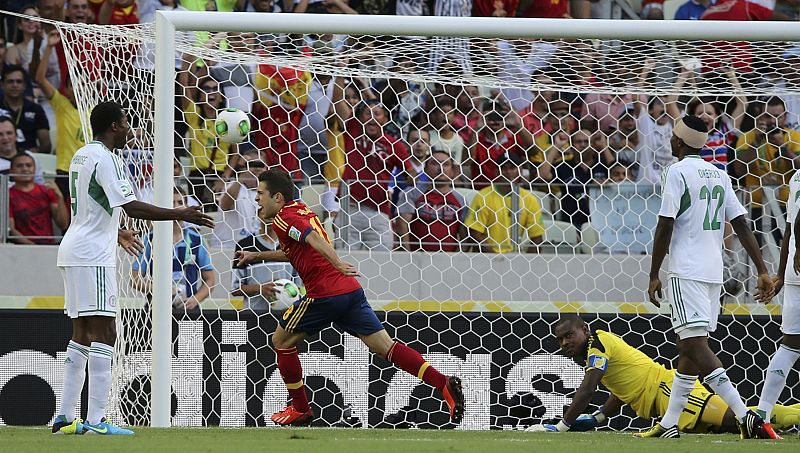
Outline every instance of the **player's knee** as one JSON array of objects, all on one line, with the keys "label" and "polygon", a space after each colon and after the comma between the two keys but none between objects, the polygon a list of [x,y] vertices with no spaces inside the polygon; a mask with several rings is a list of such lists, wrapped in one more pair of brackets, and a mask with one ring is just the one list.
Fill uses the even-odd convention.
[{"label": "player's knee", "polygon": [[289,336],[284,330],[280,329],[273,334],[272,339],[273,347],[276,349],[288,349],[294,346],[294,345]]}]

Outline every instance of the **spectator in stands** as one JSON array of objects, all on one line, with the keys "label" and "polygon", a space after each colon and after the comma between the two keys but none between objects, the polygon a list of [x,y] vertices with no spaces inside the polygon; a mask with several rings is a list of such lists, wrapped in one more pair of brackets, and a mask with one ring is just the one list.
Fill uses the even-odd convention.
[{"label": "spectator in stands", "polygon": [[237,0],[234,10],[240,12],[263,12],[278,13],[291,11],[292,4],[292,0]]},{"label": "spectator in stands", "polygon": [[700,154],[702,158],[718,168],[727,171],[728,165],[735,157],[736,138],[740,133],[740,127],[745,116],[746,100],[745,96],[736,96],[735,101],[736,105],[730,117],[724,115],[718,103],[704,102],[700,99],[694,99],[687,104],[686,114],[696,116],[703,120],[709,131],[709,137],[705,147],[701,149]]},{"label": "spectator in stands", "polygon": [[22,153],[13,157],[11,161],[11,172],[15,185],[9,189],[9,219],[11,240],[19,244],[55,244],[53,224],[63,231],[68,227],[68,216],[64,198],[57,185],[50,181],[43,184],[37,184],[34,180],[36,165],[34,158],[28,154]]},{"label": "spectator in stands", "polygon": [[[306,183],[318,183],[323,182],[323,168],[328,157],[328,142],[326,122],[333,108],[332,102],[333,92],[333,79],[327,75],[318,74],[313,75],[309,86],[308,97],[299,126],[298,154],[300,158],[300,165]],[[315,41],[314,50],[314,55],[319,56],[333,54],[333,49],[324,41]]]},{"label": "spectator in stands", "polygon": [[[179,4],[177,0],[138,0],[138,12],[140,23],[151,23],[155,21],[155,15],[156,11],[187,11],[186,8]],[[273,1],[269,0],[263,0],[271,5]],[[257,3],[262,3],[262,1],[258,1]]]},{"label": "spectator in stands", "polygon": [[[17,147],[17,134],[12,120],[5,116],[0,116],[0,174],[9,174],[11,166],[11,162],[12,158],[21,152]],[[42,176],[41,167],[37,163],[35,166],[35,176],[34,181],[38,184],[43,184],[46,182]],[[23,151],[27,154],[34,156],[28,151]]]},{"label": "spectator in stands", "polygon": [[517,9],[520,3],[520,0],[473,0],[472,17],[516,17],[517,13]]},{"label": "spectator in stands", "polygon": [[218,139],[214,126],[217,111],[224,107],[224,98],[220,95],[218,82],[211,77],[205,76],[190,85],[188,69],[191,63],[187,57],[183,70],[179,75],[181,85],[185,87],[185,96],[177,97],[182,105],[184,120],[188,126],[187,137],[189,144],[189,153],[192,159],[190,177],[193,188],[193,195],[201,202],[206,210],[214,212],[217,208],[215,201],[216,195],[224,190],[224,180],[229,180],[233,174],[233,170],[238,164],[238,147],[234,144],[225,143]]},{"label": "spectator in stands", "polygon": [[139,24],[138,5],[137,0],[104,0],[102,6],[97,14],[97,23],[101,25],[130,25]]},{"label": "spectator in stands", "polygon": [[524,160],[527,155],[527,151],[533,144],[532,134],[522,128],[521,119],[505,102],[496,99],[485,101],[482,107],[483,116],[477,132],[477,139],[471,151],[472,160],[471,164],[472,168],[471,176],[475,189],[481,189],[486,187],[499,176],[499,168],[496,162],[499,157],[506,154],[514,154]]},{"label": "spectator in stands", "polygon": [[579,231],[584,223],[589,221],[589,200],[588,195],[589,189],[593,184],[601,182],[607,179],[612,162],[604,162],[601,154],[590,146],[591,131],[583,129],[575,133],[571,138],[571,150],[567,153],[570,157],[556,165],[554,183],[563,186],[561,202],[561,209],[566,221],[571,222]]},{"label": "spectator in stands", "polygon": [[636,151],[639,146],[640,140],[640,135],[636,129],[635,106],[630,103],[623,111],[618,120],[617,126],[613,130],[608,139],[609,145],[616,155],[618,161],[622,162],[628,165],[634,165],[637,161]]},{"label": "spectator in stands", "polygon": [[[477,251],[488,253],[507,253],[516,250],[518,246],[529,241],[531,245],[526,248],[529,253],[537,253],[544,234],[544,229],[541,219],[541,206],[537,198],[527,190],[517,187],[520,179],[520,167],[525,161],[515,153],[505,153],[494,160],[501,169],[501,173],[490,186],[480,190],[472,202],[465,223],[471,237],[477,244]],[[515,214],[510,210],[514,205],[512,197],[518,197],[519,212]],[[518,219],[518,224],[513,223],[514,218]],[[516,230],[520,236],[513,237]]]},{"label": "spectator in stands", "polygon": [[611,164],[611,167],[608,172],[608,177],[607,181],[614,183],[630,182],[634,182],[634,178],[633,173],[630,167],[618,162],[616,162]]},{"label": "spectator in stands", "polygon": [[570,14],[570,0],[528,0],[530,1],[520,0],[518,16],[532,18],[573,18]]},{"label": "spectator in stands", "polygon": [[762,186],[779,187],[776,195],[781,204],[788,200],[788,181],[798,164],[800,149],[800,132],[785,129],[785,109],[779,97],[773,97],[768,100],[766,109],[756,120],[755,128],[739,137],[736,147],[736,159],[733,164],[737,174],[744,175],[744,187],[752,192],[751,212],[753,220],[757,222],[762,213],[762,203],[766,203]]},{"label": "spectator in stands", "polygon": [[[240,266],[235,259],[232,274],[231,296],[244,297],[244,308],[261,312],[270,310],[271,306],[270,300],[276,296],[276,286],[273,282],[279,279],[288,279],[300,284],[298,274],[289,262],[262,262]],[[235,246],[235,253],[239,251],[260,252],[280,250],[280,246],[277,236],[270,226],[261,222],[261,229],[258,233],[241,239]]]},{"label": "spectator in stands", "polygon": [[469,146],[473,143],[480,119],[482,118],[481,107],[483,99],[477,86],[471,85],[467,85],[460,89],[456,96],[456,109],[453,118],[452,125],[461,137],[465,144]]},{"label": "spectator in stands", "polygon": [[453,179],[457,171],[451,156],[445,152],[437,150],[425,162],[425,173],[434,181],[427,191],[418,186],[412,187],[401,195],[401,202],[398,207],[399,218],[397,222],[401,248],[410,251],[416,250],[453,252],[460,251],[460,241],[466,237],[465,219],[468,208],[464,199],[453,187]]},{"label": "spectator in stands", "polygon": [[448,153],[456,166],[460,166],[464,156],[465,144],[462,137],[457,133],[454,125],[456,112],[454,100],[445,94],[437,97],[431,112],[429,114],[429,120],[432,127],[430,131],[430,141],[432,149],[442,150]]},{"label": "spectator in stands", "polygon": [[602,131],[610,135],[617,127],[618,118],[624,113],[627,107],[635,101],[634,95],[617,95],[605,93],[589,93],[584,98],[585,109],[587,117],[583,118],[598,121],[598,130]]},{"label": "spectator in stands", "polygon": [[36,0],[35,5],[41,17],[45,19],[59,21],[63,21],[64,19],[66,9],[65,9],[63,0]]},{"label": "spectator in stands", "polygon": [[414,172],[418,174],[422,174],[431,152],[431,144],[430,133],[424,129],[411,128],[408,132],[407,137],[407,142],[410,146],[411,152],[409,162]]},{"label": "spectator in stands", "polygon": [[96,18],[92,9],[91,9],[89,0],[68,0],[65,11],[65,18],[69,23],[88,24],[96,23]]},{"label": "spectator in stands", "polygon": [[6,65],[6,61],[7,43],[4,37],[0,33],[0,74],[2,73]]},{"label": "spectator in stands", "polygon": [[[15,45],[7,50],[6,55],[6,64],[11,65],[18,65],[22,67],[26,73],[31,73],[30,66],[33,60],[34,52],[41,54],[43,50],[42,41],[43,34],[40,21],[24,18],[18,18],[18,38]],[[58,84],[61,76],[58,60],[54,54],[47,63],[48,70],[47,75],[48,79],[54,84]],[[32,6],[28,6],[21,10],[22,14],[39,17],[39,14],[36,8]]]},{"label": "spectator in stands", "polygon": [[[310,72],[272,65],[260,64],[253,84],[257,90],[258,98],[255,102],[252,111],[256,126],[254,132],[255,145],[265,154],[265,163],[270,167],[282,168],[291,174],[294,179],[299,179],[299,159],[298,154],[299,128],[307,103],[313,77]],[[296,49],[291,52],[300,52]]]},{"label": "spectator in stands", "polygon": [[712,2],[711,0],[689,0],[680,6],[676,11],[674,17],[675,20],[699,20]]},{"label": "spectator in stands", "polygon": [[[172,238],[173,246],[172,277],[173,283],[172,293],[173,297],[173,309],[182,312],[200,313],[200,303],[208,298],[217,280],[217,273],[211,262],[209,253],[198,231],[192,227],[183,225],[176,220],[173,224]],[[148,300],[151,300],[153,284],[151,275],[152,269],[152,234],[146,237],[144,241],[144,251],[132,265],[131,283],[133,287],[147,295]],[[176,188],[173,195],[173,203],[174,209],[184,207],[186,194]]]},{"label": "spectator in stands", "polygon": [[236,173],[236,179],[226,183],[224,191],[219,203],[221,214],[220,220],[215,227],[215,236],[220,242],[220,247],[226,249],[231,247],[241,239],[259,232],[261,223],[257,215],[256,195],[258,183],[258,176],[265,171],[266,166],[260,159],[258,149],[250,149],[242,153]]},{"label": "spectator in stands", "polygon": [[642,7],[640,13],[640,18],[648,20],[664,20],[664,15],[663,11],[664,7],[664,0],[642,0]]},{"label": "spectator in stands", "polygon": [[28,76],[23,68],[18,65],[5,65],[2,75],[3,98],[0,102],[0,116],[5,116],[11,118],[15,125],[17,132],[18,149],[49,154],[51,151],[50,126],[44,111],[41,106],[25,98],[24,93],[28,84]]},{"label": "spectator in stands", "polygon": [[[82,125],[72,85],[68,75],[66,79],[64,94],[54,87],[45,76],[44,66],[40,65],[35,75],[35,80],[45,96],[49,101],[55,113],[57,134],[56,143],[56,182],[68,205],[70,194],[68,176],[71,160],[76,151],[85,144]],[[52,53],[61,42],[58,30],[52,30],[48,35],[48,40],[42,57],[46,60]]]},{"label": "spectator in stands", "polygon": [[355,118],[346,124],[345,140],[346,168],[341,180],[345,183],[340,187],[340,199],[343,193],[343,187],[347,186],[348,192],[347,196],[348,206],[343,207],[349,211],[348,237],[344,238],[352,251],[362,248],[390,250],[393,245],[393,236],[389,217],[391,210],[389,187],[394,169],[405,169],[412,178],[416,177],[416,173],[411,166],[409,158],[409,150],[402,142],[384,132],[384,127],[388,119],[388,112],[377,100],[360,103],[357,109]]}]

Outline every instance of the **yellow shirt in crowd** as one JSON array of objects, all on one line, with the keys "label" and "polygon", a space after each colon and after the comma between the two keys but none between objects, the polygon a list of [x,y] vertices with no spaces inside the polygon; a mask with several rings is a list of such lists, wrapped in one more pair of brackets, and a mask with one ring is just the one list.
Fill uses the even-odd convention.
[{"label": "yellow shirt in crowd", "polygon": [[85,145],[84,135],[79,113],[76,107],[65,97],[55,90],[53,97],[49,100],[56,118],[57,137],[56,135],[56,157],[57,161],[56,169],[61,171],[68,172],[72,158],[76,151]]},{"label": "yellow shirt in crowd", "polygon": [[219,140],[214,127],[214,118],[204,118],[199,115],[197,106],[193,101],[188,101],[184,114],[185,119],[190,128],[187,132],[190,144],[189,152],[193,160],[192,169],[207,170],[212,166],[219,172],[224,171],[227,163],[231,145],[223,142]]},{"label": "yellow shirt in crowd", "polygon": [[[514,243],[511,239],[512,226],[512,217],[511,212],[512,204],[511,195],[501,195],[492,185],[478,192],[473,201],[466,219],[466,227],[487,235],[487,240],[491,247],[491,251],[495,253],[508,253],[515,249]],[[519,215],[520,229],[525,232],[530,239],[544,235],[544,229],[541,219],[541,206],[538,199],[526,189],[520,189]]]},{"label": "yellow shirt in crowd", "polygon": [[[745,187],[751,189],[763,186],[782,186],[778,193],[778,197],[782,202],[786,202],[788,195],[788,185],[789,179],[793,173],[793,162],[785,158],[779,158],[779,149],[772,144],[764,144],[756,149],[756,161],[751,164],[744,181]],[[736,147],[736,155],[740,156],[742,152],[752,147],[756,137],[756,131],[752,130],[739,137]],[[784,137],[789,150],[795,153],[800,153],[800,131],[787,130]],[[760,207],[762,200],[763,192],[760,188],[752,192],[752,202],[754,207]]]}]

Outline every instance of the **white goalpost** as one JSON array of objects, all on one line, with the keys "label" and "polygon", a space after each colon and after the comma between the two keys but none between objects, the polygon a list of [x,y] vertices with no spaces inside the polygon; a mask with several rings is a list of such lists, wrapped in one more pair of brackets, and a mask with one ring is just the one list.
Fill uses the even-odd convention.
[{"label": "white goalpost", "polygon": [[[155,24],[118,27],[57,23],[87,140],[89,110],[102,99],[123,102],[137,134],[123,154],[140,198],[171,208],[175,187],[184,186],[206,206],[213,205],[219,228],[199,231],[218,276],[200,312],[190,315],[173,312],[175,277],[172,222],[137,223],[145,235],[152,233],[152,301],[128,284],[133,260],[121,256],[118,267],[121,308],[110,414],[116,422],[154,426],[271,426],[268,413],[287,398],[268,342],[281,311],[252,309],[233,293],[241,272],[231,266],[238,232],[259,235],[240,219],[254,213],[250,164],[214,160],[222,146],[210,129],[214,110],[237,105],[253,118],[252,146],[267,166],[288,167],[302,184],[301,198],[323,218],[339,253],[358,265],[366,293],[391,335],[419,349],[436,368],[462,376],[467,394],[467,416],[459,429],[512,429],[562,414],[582,376],[582,368],[560,354],[550,331],[560,313],[579,312],[668,366],[675,353],[667,315],[646,302],[648,258],[660,197],[658,174],[668,164],[671,121],[686,113],[705,115],[719,139],[711,158],[738,179],[737,193],[750,210],[769,265],[777,270],[786,176],[792,168],[768,136],[778,127],[787,136],[787,149],[800,155],[800,56],[800,24],[788,22],[631,21],[185,12],[157,11]],[[443,428],[438,401],[412,377],[399,375],[346,334],[326,328],[301,356],[311,396],[325,426]],[[744,396],[759,386],[778,332],[780,308],[757,306],[749,295],[753,273],[737,244],[725,253],[729,265],[718,340]],[[358,243],[359,165],[391,166],[394,157],[373,142],[363,161],[349,161],[375,117],[369,107],[381,103],[389,119],[378,129],[406,153],[395,173],[363,190],[381,187],[392,209],[370,207],[369,229],[387,217],[392,245]],[[454,197],[442,204],[460,206],[448,221],[471,225],[447,243],[429,243],[445,214],[422,207],[428,198],[403,199],[421,180],[404,177],[404,172],[423,173],[428,159],[439,149],[453,158]],[[513,152],[521,183],[509,184],[508,227],[495,244],[480,244],[473,231],[492,236],[478,202],[500,177]],[[609,423],[614,430],[640,426],[634,414],[627,410]],[[230,208],[220,207],[232,184],[242,185]],[[783,99],[786,115],[774,116],[775,99]],[[577,175],[585,151],[587,171]]]}]

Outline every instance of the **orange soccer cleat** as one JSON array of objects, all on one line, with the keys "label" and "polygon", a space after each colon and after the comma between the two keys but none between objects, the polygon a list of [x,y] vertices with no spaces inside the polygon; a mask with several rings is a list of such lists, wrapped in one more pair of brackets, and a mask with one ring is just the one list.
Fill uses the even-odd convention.
[{"label": "orange soccer cleat", "polygon": [[271,420],[276,424],[280,426],[305,426],[310,424],[314,416],[313,410],[310,408],[305,412],[301,412],[297,410],[291,405],[289,405],[283,410],[272,415]]},{"label": "orange soccer cleat", "polygon": [[463,418],[465,410],[465,405],[461,379],[455,376],[449,376],[447,380],[443,393],[444,398],[448,405],[449,406],[451,422],[457,424],[461,422]]}]

